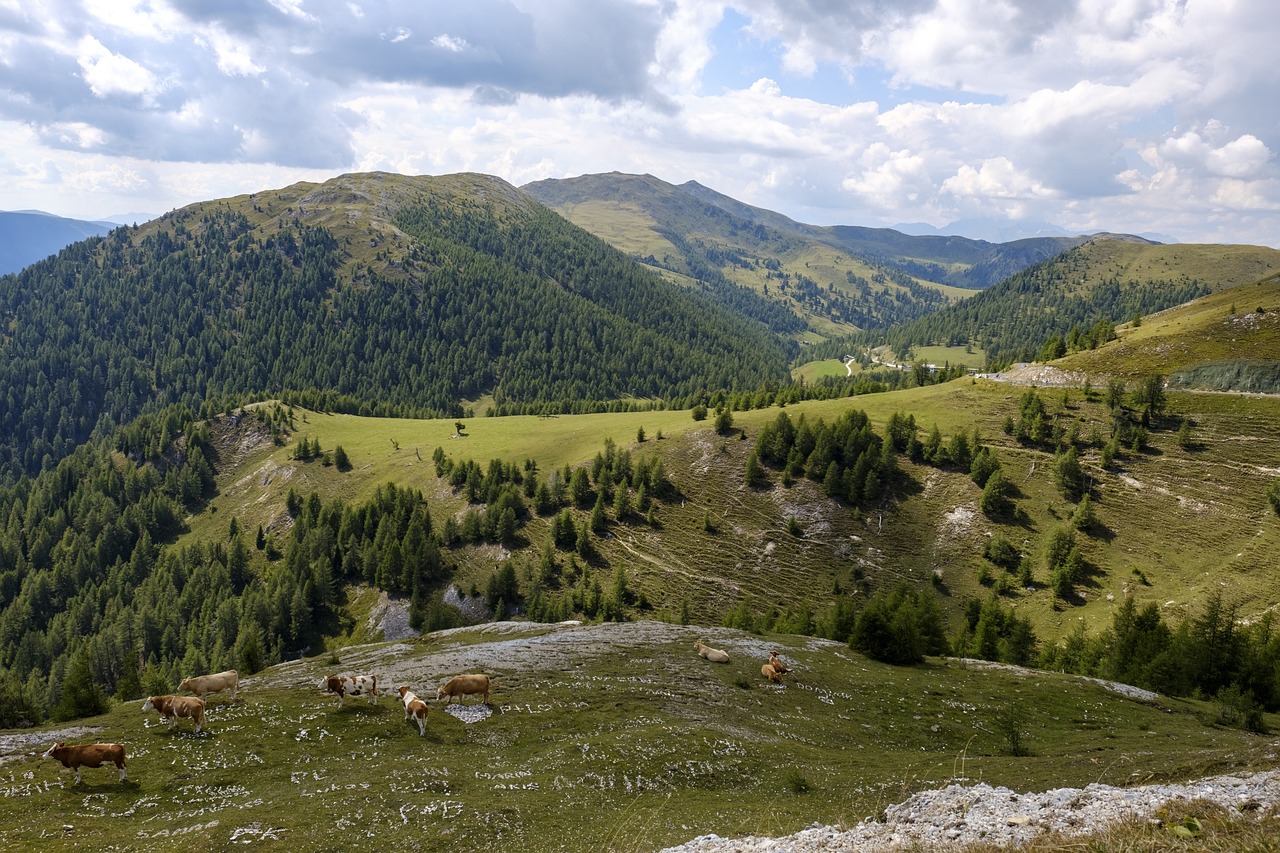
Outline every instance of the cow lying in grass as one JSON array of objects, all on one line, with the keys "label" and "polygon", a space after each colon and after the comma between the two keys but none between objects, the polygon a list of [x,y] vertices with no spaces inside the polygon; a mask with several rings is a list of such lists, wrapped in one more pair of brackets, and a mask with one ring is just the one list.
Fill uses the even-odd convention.
[{"label": "cow lying in grass", "polygon": [[483,704],[488,704],[491,684],[490,676],[483,674],[465,674],[452,677],[439,687],[437,693],[437,700],[448,697],[447,705],[456,697],[464,697],[471,694],[483,694]]},{"label": "cow lying in grass", "polygon": [[426,703],[422,700],[407,686],[401,686],[399,691],[405,710],[405,722],[412,718],[417,724],[420,731],[420,736],[425,736],[425,727],[429,709]]},{"label": "cow lying in grass", "polygon": [[780,674],[784,674],[790,672],[790,668],[785,665],[778,656],[777,651],[771,651],[768,664]]},{"label": "cow lying in grass", "polygon": [[205,701],[198,697],[165,695],[148,697],[142,705],[142,711],[156,710],[165,721],[168,729],[172,730],[177,724],[179,718],[191,718],[195,724],[195,734],[201,733],[205,716]]},{"label": "cow lying in grass", "polygon": [[75,770],[77,784],[81,783],[81,771],[84,766],[96,768],[113,763],[119,771],[119,781],[126,781],[125,749],[121,743],[100,743],[76,745],[66,745],[62,743],[56,743],[41,757],[57,759],[65,768]]},{"label": "cow lying in grass", "polygon": [[378,699],[377,677],[373,675],[331,675],[326,677],[320,686],[328,691],[336,694],[339,700],[338,707],[342,709],[346,695],[359,696],[363,695],[368,696],[370,703],[376,704]]},{"label": "cow lying in grass", "polygon": [[729,656],[726,652],[707,646],[700,641],[695,641],[695,648],[699,656],[709,661],[717,663],[729,663]]},{"label": "cow lying in grass", "polygon": [[761,668],[762,675],[770,682],[780,684],[782,683],[781,673],[769,663],[764,663]]},{"label": "cow lying in grass", "polygon": [[236,670],[227,670],[220,673],[191,677],[182,680],[179,686],[180,690],[194,693],[201,698],[208,694],[230,689],[232,702],[235,702],[238,688],[238,674]]}]

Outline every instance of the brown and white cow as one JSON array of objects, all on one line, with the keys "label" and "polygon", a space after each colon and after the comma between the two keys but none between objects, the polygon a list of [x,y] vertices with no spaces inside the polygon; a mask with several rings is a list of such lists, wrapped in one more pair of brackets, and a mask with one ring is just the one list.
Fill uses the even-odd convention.
[{"label": "brown and white cow", "polygon": [[126,781],[126,763],[124,746],[119,743],[99,743],[75,745],[66,745],[60,742],[50,748],[42,757],[56,759],[66,768],[75,770],[77,784],[81,782],[81,771],[83,767],[97,768],[112,763],[118,768],[120,781]]},{"label": "brown and white cow", "polygon": [[465,674],[452,677],[438,687],[437,700],[448,697],[447,705],[456,697],[464,697],[471,694],[483,694],[483,703],[488,705],[491,682],[490,676],[483,674]]},{"label": "brown and white cow", "polygon": [[336,694],[339,698],[338,707],[342,709],[346,695],[358,696],[363,695],[368,696],[371,703],[376,704],[378,698],[377,677],[373,675],[331,675],[326,677],[321,684],[322,688]]},{"label": "brown and white cow", "polygon": [[185,678],[181,682],[179,686],[180,690],[191,692],[202,698],[207,694],[230,689],[232,702],[235,702],[238,689],[238,674],[236,670],[228,670],[219,673]]},{"label": "brown and white cow", "polygon": [[399,691],[405,710],[405,721],[412,719],[417,723],[420,731],[420,736],[425,736],[425,727],[429,709],[427,704],[421,699],[407,686],[400,686]]},{"label": "brown and white cow", "polygon": [[172,730],[176,725],[179,718],[188,718],[194,721],[196,734],[201,733],[205,716],[205,701],[198,697],[166,695],[148,697],[141,706],[143,711],[156,710],[164,718],[168,729]]},{"label": "brown and white cow", "polygon": [[790,668],[785,665],[778,656],[777,651],[771,651],[770,654],[769,665],[780,674],[784,674],[790,672]]}]

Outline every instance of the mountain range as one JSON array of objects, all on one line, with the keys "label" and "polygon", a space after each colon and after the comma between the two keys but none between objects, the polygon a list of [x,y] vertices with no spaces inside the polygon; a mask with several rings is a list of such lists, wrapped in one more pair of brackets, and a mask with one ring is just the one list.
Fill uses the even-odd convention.
[{"label": "mountain range", "polygon": [[102,236],[115,227],[112,223],[71,219],[35,211],[0,211],[0,275],[13,272],[56,253],[71,244],[93,236]]},{"label": "mountain range", "polygon": [[[750,802],[792,765],[780,827],[833,818],[860,777],[859,809],[895,786],[948,781],[965,761],[1030,785],[1097,778],[1100,766],[1183,777],[1228,761],[1260,766],[1280,702],[1280,650],[1270,617],[1280,596],[1272,566],[1280,540],[1280,251],[1252,246],[1166,245],[1115,233],[999,244],[878,229],[807,226],[694,185],[614,173],[517,187],[486,174],[410,177],[373,172],[210,201],[76,242],[0,281],[0,726],[86,719],[111,738],[137,737],[141,786],[109,793],[157,805],[170,831],[192,813],[169,751],[191,747],[249,813],[310,839],[283,804],[324,787],[341,813],[383,816],[381,836],[437,799],[484,811],[465,832],[490,831],[500,811],[509,837],[540,838],[582,814],[559,806],[570,789],[615,815],[621,790],[644,799],[645,821],[669,795],[691,799],[684,826],[663,824],[664,842],[713,825],[709,802]],[[419,687],[472,664],[500,670],[493,725],[434,718],[426,741],[376,705],[322,711],[314,684],[322,673],[369,668]],[[172,690],[184,675],[235,667],[256,681],[250,700],[219,705],[209,739],[137,729],[135,699]],[[455,762],[516,747],[526,766],[431,778],[405,795],[393,765],[426,744]],[[337,741],[371,754],[378,803],[300,761]],[[578,623],[634,623],[635,631],[581,631],[603,643],[520,668],[501,655],[560,646]],[[0,811],[32,837],[60,806],[13,778],[24,793]],[[763,682],[756,656],[775,647],[798,665],[783,687]],[[692,639],[729,646],[734,666],[720,668],[694,655]],[[1140,700],[1061,673],[1124,682],[1161,695]],[[864,746],[830,765],[840,791],[826,788],[822,756],[842,742]],[[497,779],[525,816],[513,816],[482,794]],[[256,765],[213,767],[224,743]],[[993,673],[952,657],[1023,667]],[[685,760],[674,738],[691,737],[698,757]],[[576,739],[568,754],[556,745],[565,725]],[[450,824],[416,828],[444,840]]]}]

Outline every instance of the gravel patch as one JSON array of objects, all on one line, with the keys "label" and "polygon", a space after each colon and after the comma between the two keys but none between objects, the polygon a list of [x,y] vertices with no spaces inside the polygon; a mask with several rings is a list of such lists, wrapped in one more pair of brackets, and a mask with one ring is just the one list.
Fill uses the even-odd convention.
[{"label": "gravel patch", "polygon": [[1083,788],[1061,788],[1039,793],[1018,793],[1008,788],[979,784],[971,786],[954,785],[938,790],[919,792],[904,802],[887,808],[881,821],[868,819],[849,830],[817,825],[785,837],[725,839],[715,835],[701,836],[679,846],[666,848],[662,853],[813,853],[819,851],[853,853],[899,849],[907,846],[956,848],[979,842],[1002,845],[1023,844],[1043,834],[1085,835],[1122,820],[1147,818],[1163,805],[1174,800],[1207,800],[1241,813],[1268,808],[1280,801],[1280,770],[1241,776],[1219,776],[1185,784],[1166,784],[1121,788],[1096,783]]},{"label": "gravel patch", "polygon": [[371,630],[381,631],[385,641],[397,641],[418,637],[420,632],[410,626],[409,617],[410,600],[402,598],[393,599],[383,590],[376,604],[372,610],[368,619],[368,625]]},{"label": "gravel patch", "polygon": [[444,707],[444,712],[466,724],[478,723],[489,718],[493,712],[491,708],[483,704],[478,703],[469,705],[455,704],[449,704]]},{"label": "gravel patch", "polygon": [[70,727],[48,731],[0,735],[0,763],[21,758],[30,753],[42,752],[54,743],[85,738],[100,731],[102,727],[80,726]]}]

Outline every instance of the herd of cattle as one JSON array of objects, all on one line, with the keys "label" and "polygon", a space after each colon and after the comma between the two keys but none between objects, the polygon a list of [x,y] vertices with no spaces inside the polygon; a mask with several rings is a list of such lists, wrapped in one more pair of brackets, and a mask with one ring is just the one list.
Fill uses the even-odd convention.
[{"label": "herd of cattle", "polygon": [[[168,730],[174,729],[180,719],[190,719],[194,723],[196,735],[202,733],[205,719],[205,695],[230,689],[231,701],[235,703],[239,686],[238,674],[235,670],[183,679],[179,690],[191,692],[195,696],[173,695],[150,696],[142,704],[142,711],[158,711]],[[83,767],[96,768],[112,764],[118,769],[120,781],[126,781],[126,758],[124,745],[119,743],[66,744],[58,742],[41,757],[56,759],[66,768],[75,771],[77,784],[80,780]],[[331,675],[322,680],[320,687],[338,696],[338,708],[343,707],[345,696],[367,696],[372,704],[378,701],[378,684],[376,675]],[[468,674],[451,677],[437,688],[436,700],[446,699],[446,704],[469,695],[482,694],[482,702],[488,705],[491,686],[490,676],[481,674]],[[425,736],[428,705],[406,685],[397,689],[405,711],[405,721],[416,721],[421,736]]]},{"label": "herd of cattle", "polygon": [[[239,684],[237,671],[230,670],[220,673],[187,678],[180,683],[179,689],[196,694],[192,696],[167,695],[147,697],[141,710],[158,712],[170,731],[181,719],[192,719],[197,735],[203,731],[205,715],[205,695],[230,689],[231,701],[235,703]],[[98,743],[69,745],[59,742],[41,756],[57,760],[66,768],[75,770],[77,784],[81,781],[82,767],[98,768],[110,764],[118,768],[120,781],[126,780],[125,747],[118,743]],[[338,696],[338,709],[342,708],[347,696],[365,696],[375,705],[379,699],[377,675],[330,675],[321,681],[319,687]],[[436,701],[445,700],[447,704],[470,695],[482,695],[482,702],[487,705],[492,684],[490,676],[483,674],[465,674],[451,677],[437,688]],[[428,706],[408,685],[397,688],[405,713],[405,722],[416,722],[421,736],[425,736]],[[771,651],[769,661],[761,666],[761,675],[772,683],[781,683],[782,675],[791,671],[779,658],[776,651]],[[715,663],[729,663],[728,653],[696,641],[695,649],[700,657]]]}]

